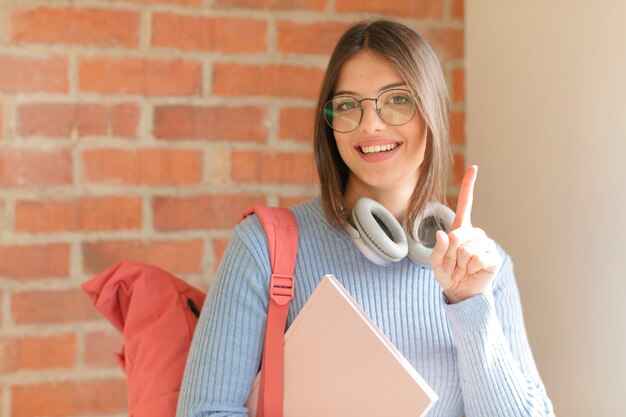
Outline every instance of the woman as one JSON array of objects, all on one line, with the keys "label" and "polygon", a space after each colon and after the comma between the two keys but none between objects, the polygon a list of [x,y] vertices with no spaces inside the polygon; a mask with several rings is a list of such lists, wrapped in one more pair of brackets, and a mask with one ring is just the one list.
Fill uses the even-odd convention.
[{"label": "woman", "polygon": [[[289,310],[288,325],[292,322],[324,274],[334,274],[440,397],[428,416],[550,416],[554,414],[533,360],[526,336],[511,260],[482,230],[471,226],[470,217],[477,167],[470,167],[464,179],[451,232],[438,231],[430,262],[417,262],[407,257],[384,267],[370,261],[356,248],[349,234],[350,214],[358,200],[366,196],[381,203],[401,224],[412,225],[430,202],[445,202],[445,183],[449,164],[448,95],[440,64],[427,43],[414,30],[395,22],[381,20],[358,23],[344,34],[331,57],[319,99],[315,133],[315,154],[321,182],[321,196],[293,208],[301,236],[295,274],[295,295]],[[269,261],[264,233],[256,217],[244,220],[235,230],[202,313],[189,356],[178,408],[178,417],[221,416],[246,416],[245,402],[260,364],[268,296]]]}]

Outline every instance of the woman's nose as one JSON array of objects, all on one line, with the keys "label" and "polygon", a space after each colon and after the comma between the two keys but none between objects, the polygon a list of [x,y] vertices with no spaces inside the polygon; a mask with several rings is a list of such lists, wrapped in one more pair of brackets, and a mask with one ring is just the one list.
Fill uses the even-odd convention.
[{"label": "woman's nose", "polygon": [[362,116],[361,121],[359,125],[359,130],[364,133],[371,133],[385,129],[386,125],[381,118],[376,107],[376,103],[371,101],[365,102],[365,101],[361,103],[362,107]]}]

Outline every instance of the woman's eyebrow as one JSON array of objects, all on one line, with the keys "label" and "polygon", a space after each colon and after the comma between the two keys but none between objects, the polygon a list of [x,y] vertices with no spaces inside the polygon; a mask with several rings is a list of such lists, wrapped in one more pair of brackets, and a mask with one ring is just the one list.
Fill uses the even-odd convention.
[{"label": "woman's eyebrow", "polygon": [[[398,82],[390,84],[384,86],[379,89],[378,90],[379,93],[385,90],[403,86],[407,86],[405,82]],[[336,92],[335,92],[334,96],[347,95],[361,95],[353,91],[347,90],[340,90]]]},{"label": "woman's eyebrow", "polygon": [[406,83],[402,81],[403,82],[398,82],[394,83],[381,87],[378,91],[379,93],[385,90],[403,86],[406,86]]},{"label": "woman's eyebrow", "polygon": [[335,91],[334,96],[347,95],[360,95],[357,93],[352,91],[346,90],[340,90],[336,92]]}]

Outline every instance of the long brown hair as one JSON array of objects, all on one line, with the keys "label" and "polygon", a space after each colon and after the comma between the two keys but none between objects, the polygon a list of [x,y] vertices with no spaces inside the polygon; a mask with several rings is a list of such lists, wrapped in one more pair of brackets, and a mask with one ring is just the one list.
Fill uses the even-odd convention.
[{"label": "long brown hair", "polygon": [[349,172],[338,151],[332,130],[325,122],[322,110],[325,103],[333,97],[335,85],[343,64],[361,50],[368,50],[386,59],[393,64],[417,98],[418,114],[426,124],[427,132],[427,141],[424,159],[420,168],[420,177],[409,202],[406,219],[408,225],[412,225],[417,217],[425,208],[427,202],[432,201],[444,203],[446,196],[446,184],[451,156],[449,140],[449,102],[448,93],[441,65],[433,51],[423,37],[410,28],[400,23],[388,20],[372,20],[360,22],[349,28],[336,45],[327,68],[319,97],[315,124],[314,143],[315,156],[321,187],[321,195],[326,216],[332,224],[338,226],[345,220],[342,203]]}]

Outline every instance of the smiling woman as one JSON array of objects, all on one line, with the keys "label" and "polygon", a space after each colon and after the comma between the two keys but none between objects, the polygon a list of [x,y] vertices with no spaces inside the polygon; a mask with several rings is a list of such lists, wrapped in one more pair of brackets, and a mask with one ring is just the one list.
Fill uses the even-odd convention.
[{"label": "smiling woman", "polygon": [[[334,131],[335,142],[342,161],[346,164],[350,172],[344,191],[344,209],[351,210],[357,198],[368,197],[380,202],[398,218],[402,219],[405,214],[402,210],[406,208],[406,203],[419,180],[421,167],[425,152],[426,140],[426,130],[421,116],[415,117],[417,109],[416,100],[411,91],[397,88],[399,86],[406,86],[401,75],[389,61],[381,56],[364,49],[345,62],[336,83],[338,92],[331,102],[338,101],[340,118],[334,117],[329,125]],[[346,117],[340,106],[345,106],[347,94],[352,94],[358,97],[369,97],[378,93],[377,98],[348,98],[347,103],[357,104]],[[346,132],[342,127],[346,125],[345,118],[351,118],[352,129]]]},{"label": "smiling woman", "polygon": [[[420,211],[424,210],[428,201],[444,201],[451,156],[449,138],[449,101],[444,76],[436,56],[424,39],[406,26],[380,23],[375,25],[356,25],[346,33],[333,52],[320,93],[318,106],[327,109],[328,105],[347,96],[358,102],[358,113],[351,116],[352,124],[344,128],[333,119],[329,124],[328,112],[324,111],[325,118],[318,116],[315,125],[315,147],[325,213],[333,224],[340,225],[345,217],[345,210],[351,208],[355,201],[354,196],[344,194],[349,180],[359,182],[359,175],[353,178],[347,174],[352,168],[344,157],[349,156],[349,146],[379,146],[406,147],[398,158],[406,162],[405,169],[412,170],[412,180],[417,180],[417,186],[409,187],[394,183],[388,175],[383,176],[392,182],[397,198],[381,196],[382,188],[368,190],[369,197],[388,200],[381,202],[399,218],[407,217],[407,222],[413,224]],[[406,100],[407,105],[400,115],[395,114],[389,100]],[[368,168],[369,176],[378,178],[384,167]],[[372,155],[371,161],[386,160],[385,155]],[[348,143],[356,137],[360,138],[360,145]],[[409,202],[408,206],[398,207],[398,201]],[[373,113],[365,111],[371,100]],[[404,177],[396,170],[397,180]],[[422,129],[425,124],[430,129]]]},{"label": "smiling woman", "polygon": [[[428,413],[430,417],[472,416],[554,416],[553,410],[538,373],[528,343],[511,259],[483,230],[472,226],[471,215],[477,166],[469,167],[461,185],[456,213],[443,205],[450,154],[448,94],[441,67],[431,48],[420,35],[408,27],[392,21],[378,20],[356,23],[341,37],[330,60],[318,101],[315,130],[315,150],[322,195],[293,208],[299,231],[298,255],[294,275],[294,294],[287,321],[289,327],[325,274],[333,274],[437,394],[440,399]],[[262,226],[256,217],[248,217],[235,229],[202,312],[189,355],[178,408],[178,417],[243,416],[249,412],[244,406],[260,364],[269,296],[266,282],[271,270]],[[374,230],[364,230],[358,208],[365,203]]]}]

